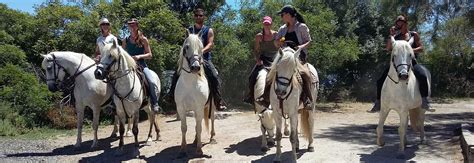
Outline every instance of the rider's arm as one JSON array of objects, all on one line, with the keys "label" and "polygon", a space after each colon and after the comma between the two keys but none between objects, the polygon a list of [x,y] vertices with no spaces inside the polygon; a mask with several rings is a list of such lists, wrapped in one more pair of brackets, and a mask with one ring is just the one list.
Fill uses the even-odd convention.
[{"label": "rider's arm", "polygon": [[96,44],[95,53],[95,57],[96,59],[100,59],[100,53],[99,48]]},{"label": "rider's arm", "polygon": [[389,31],[389,38],[387,40],[386,47],[385,51],[386,50],[389,52],[391,52],[392,48],[392,42],[391,37],[393,36],[394,38],[395,32],[395,28],[396,27],[392,26]]},{"label": "rider's arm", "polygon": [[145,37],[143,38],[144,54],[138,55],[137,57],[139,58],[136,60],[141,59],[151,59],[152,57],[151,49],[147,38]]},{"label": "rider's arm", "polygon": [[423,52],[424,48],[419,35],[417,32],[413,32],[415,41],[414,43],[418,47],[413,49],[414,53],[418,53],[419,54]]},{"label": "rider's arm", "polygon": [[256,58],[257,63],[260,59],[260,43],[263,38],[262,39],[262,34],[260,33],[258,33],[255,38],[254,54],[254,55]]},{"label": "rider's arm", "polygon": [[213,46],[214,42],[213,43],[214,39],[214,34],[212,28],[209,28],[208,35],[208,43],[203,49],[203,53],[206,53],[210,51]]},{"label": "rider's arm", "polygon": [[306,24],[302,24],[304,23],[300,24],[298,28],[300,29],[297,29],[301,32],[302,40],[304,43],[298,46],[298,48],[302,48],[305,49],[309,47],[311,40],[312,42],[310,34],[309,29]]}]

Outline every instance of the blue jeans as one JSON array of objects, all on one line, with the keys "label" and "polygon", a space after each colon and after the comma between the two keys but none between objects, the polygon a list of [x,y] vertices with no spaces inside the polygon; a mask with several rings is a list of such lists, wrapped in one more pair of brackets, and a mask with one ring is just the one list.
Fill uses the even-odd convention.
[{"label": "blue jeans", "polygon": [[151,98],[151,102],[152,106],[157,105],[158,103],[159,94],[156,91],[158,87],[157,81],[154,79],[149,77],[157,76],[158,77],[156,73],[148,68],[149,67],[145,67],[144,66],[143,71],[147,80],[149,84],[149,93]]}]

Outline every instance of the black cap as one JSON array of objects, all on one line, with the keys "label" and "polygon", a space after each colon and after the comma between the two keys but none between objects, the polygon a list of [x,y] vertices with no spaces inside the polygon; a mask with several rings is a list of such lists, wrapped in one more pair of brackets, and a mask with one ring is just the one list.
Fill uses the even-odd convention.
[{"label": "black cap", "polygon": [[281,10],[276,14],[288,13],[294,15],[292,14],[296,13],[296,11],[294,7],[290,5],[285,5],[285,6],[281,8]]}]

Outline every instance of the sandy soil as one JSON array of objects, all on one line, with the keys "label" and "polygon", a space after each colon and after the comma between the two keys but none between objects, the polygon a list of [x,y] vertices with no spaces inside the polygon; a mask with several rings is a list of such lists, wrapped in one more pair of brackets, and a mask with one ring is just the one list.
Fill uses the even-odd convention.
[{"label": "sandy soil", "polygon": [[[260,125],[257,116],[251,111],[233,111],[231,112],[220,112],[216,121],[216,136],[217,144],[208,144],[210,135],[206,133],[202,134],[204,145],[203,150],[207,157],[201,158],[195,158],[194,149],[191,144],[194,137],[194,118],[188,117],[188,129],[187,140],[189,145],[187,158],[177,159],[181,137],[180,122],[175,120],[174,116],[160,116],[161,141],[152,142],[148,147],[144,145],[148,128],[148,121],[141,122],[139,138],[142,142],[140,148],[140,156],[136,158],[132,157],[133,137],[125,138],[125,149],[127,153],[119,157],[114,155],[118,145],[117,139],[108,139],[113,126],[101,126],[99,130],[99,147],[95,149],[89,148],[92,143],[92,133],[83,133],[83,143],[81,149],[73,149],[76,136],[60,136],[47,140],[20,140],[0,138],[0,162],[117,162],[121,161],[134,162],[224,162],[228,163],[239,162],[272,162],[276,149],[272,147],[268,152],[260,152]],[[474,119],[474,99],[469,100],[443,101],[431,104],[437,112],[427,114],[425,126],[427,140],[426,144],[419,144],[417,135],[409,128],[408,135],[409,146],[406,150],[406,157],[401,159],[397,157],[399,139],[397,130],[399,119],[396,112],[391,112],[386,122],[384,136],[386,143],[384,147],[377,147],[375,130],[378,119],[378,114],[364,112],[372,105],[367,103],[320,104],[315,117],[314,145],[316,152],[306,152],[307,142],[300,134],[300,149],[304,149],[298,154],[298,162],[412,162],[463,162],[459,141],[455,131],[463,123],[471,123]],[[283,162],[288,162],[290,158],[291,145],[287,136],[282,138]]]}]

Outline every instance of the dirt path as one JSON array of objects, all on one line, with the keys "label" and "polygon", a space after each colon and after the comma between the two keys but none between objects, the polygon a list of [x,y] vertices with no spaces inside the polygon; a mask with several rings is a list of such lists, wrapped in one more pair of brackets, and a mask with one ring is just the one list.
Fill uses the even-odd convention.
[{"label": "dirt path", "polygon": [[[463,161],[458,139],[453,131],[462,123],[471,123],[474,119],[474,100],[466,100],[450,103],[434,103],[433,107],[438,111],[428,114],[425,128],[428,140],[426,144],[418,144],[416,135],[409,129],[408,134],[408,140],[410,144],[406,150],[406,159],[396,159],[399,141],[397,129],[399,120],[396,112],[391,112],[387,120],[384,135],[386,143],[385,147],[378,147],[375,143],[375,130],[378,119],[378,114],[371,114],[364,111],[372,105],[365,103],[348,103],[338,104],[338,108],[332,104],[320,105],[315,116],[315,152],[310,153],[303,150],[299,155],[298,162],[406,162],[407,160],[421,162],[459,162]],[[192,158],[194,148],[188,148],[188,153],[191,158],[184,159],[176,159],[181,137],[179,121],[174,121],[175,117],[160,117],[162,141],[153,142],[150,146],[141,146],[139,159],[131,157],[132,138],[126,138],[126,150],[128,154],[115,158],[114,153],[119,142],[114,139],[107,139],[112,130],[112,126],[104,126],[99,129],[99,148],[92,150],[88,148],[92,143],[92,133],[83,134],[83,143],[81,149],[75,151],[72,146],[75,142],[75,136],[59,136],[53,139],[28,141],[24,140],[0,139],[0,162],[116,162],[120,161],[143,162],[224,162],[228,163],[235,162],[271,162],[275,154],[275,147],[264,153],[260,151],[260,131],[257,117],[253,112],[247,111],[243,112],[221,112],[216,123],[216,137],[218,144],[206,144],[203,148],[204,153],[211,156],[207,158]],[[288,137],[282,139],[283,162],[287,162],[290,156],[290,143]],[[187,139],[188,143],[192,143],[194,135],[194,118],[188,118],[188,130]],[[144,141],[148,127],[148,122],[141,122],[139,140]],[[307,149],[307,142],[300,136],[300,149]],[[209,134],[203,134],[203,142],[207,143],[209,139]]]}]

